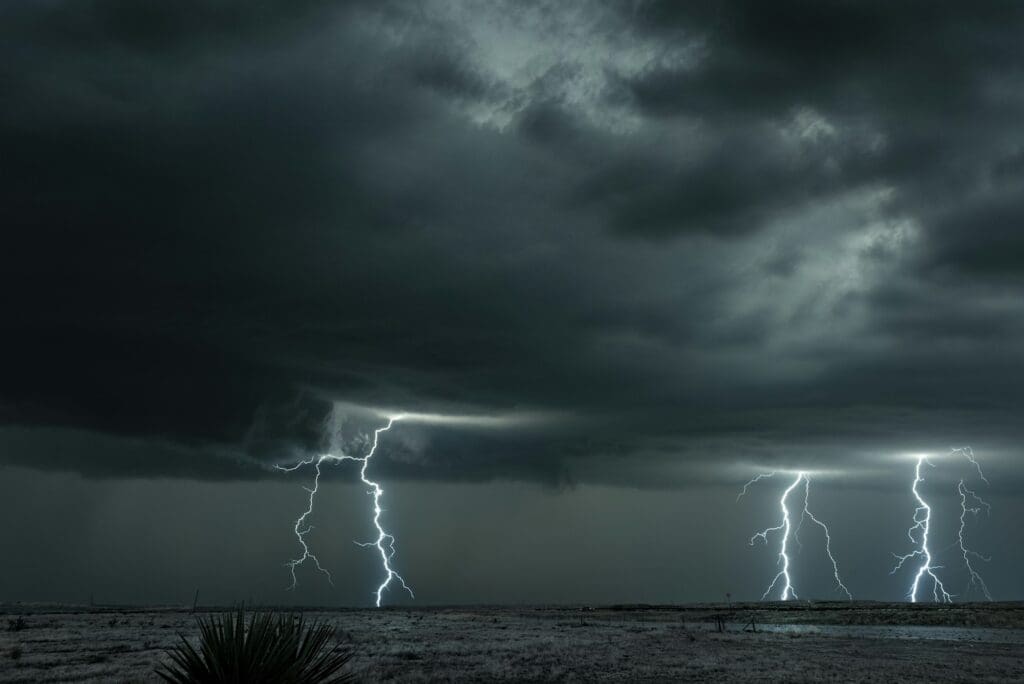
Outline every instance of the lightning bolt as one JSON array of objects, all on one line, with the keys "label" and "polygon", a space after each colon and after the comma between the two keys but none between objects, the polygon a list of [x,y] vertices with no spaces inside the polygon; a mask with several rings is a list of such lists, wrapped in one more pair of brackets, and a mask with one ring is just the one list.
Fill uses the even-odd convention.
[{"label": "lightning bolt", "polygon": [[[978,515],[983,507],[990,513],[992,507],[966,486],[962,478],[958,484],[957,490],[960,496],[961,511],[960,518],[960,524],[958,532],[958,544],[964,560],[965,565],[969,573],[969,586],[977,586],[990,602],[992,598],[987,586],[980,574],[975,570],[971,562],[971,556],[987,563],[990,559],[966,547],[965,534],[966,520],[967,514]],[[972,507],[968,507],[968,497],[971,497]]]},{"label": "lightning bolt", "polygon": [[[837,585],[852,601],[852,596],[840,577],[837,562],[831,549],[831,539],[828,527],[811,512],[809,505],[810,478],[806,472],[800,470],[794,480],[784,491],[778,502],[782,513],[782,520],[778,525],[767,528],[753,535],[748,542],[752,547],[759,538],[767,545],[769,533],[782,531],[778,561],[781,568],[762,596],[763,601],[782,580],[782,591],[780,597],[783,601],[799,598],[794,589],[789,571],[790,565],[788,542],[791,535],[798,541],[797,532],[805,519],[809,519],[823,529],[825,537],[825,550],[833,568],[833,575]],[[802,482],[804,486],[804,498],[800,522],[796,531],[793,530],[791,517],[787,501],[791,494]],[[772,472],[756,476],[745,485],[737,500],[745,494],[750,486],[761,480],[776,475]]]},{"label": "lightning bolt", "polygon": [[762,473],[756,476],[746,483],[744,485],[741,492],[737,496],[736,501],[738,502],[748,491],[749,487],[762,480],[768,478],[775,476],[777,472],[773,471],[766,473]]},{"label": "lightning bolt", "polygon": [[326,462],[334,464],[346,461],[361,461],[360,475],[361,481],[370,488],[368,492],[373,498],[373,522],[377,532],[376,540],[364,543],[356,542],[360,546],[377,548],[380,555],[385,577],[375,592],[376,606],[380,607],[384,592],[395,579],[414,599],[414,594],[403,578],[390,565],[395,552],[395,537],[385,531],[380,520],[383,509],[380,504],[384,491],[380,484],[367,478],[367,468],[378,447],[381,433],[390,430],[393,424],[404,417],[402,414],[389,417],[386,425],[375,430],[371,449],[362,457],[328,453],[302,460],[290,466],[275,465],[277,469],[287,473],[312,464],[315,470],[313,487],[303,487],[309,494],[307,509],[296,519],[293,530],[303,552],[299,557],[286,563],[292,579],[289,589],[294,589],[297,584],[296,569],[307,562],[312,562],[317,570],[325,574],[333,585],[332,577],[309,547],[305,536],[314,528],[306,522],[313,512],[318,491],[322,464]]},{"label": "lightning bolt", "polygon": [[333,586],[333,579],[329,571],[322,567],[316,555],[311,552],[305,537],[314,528],[305,521],[312,515],[318,490],[321,473],[321,464],[325,461],[355,460],[347,456],[337,457],[331,454],[325,454],[318,457],[310,457],[291,466],[274,465],[276,469],[286,472],[292,472],[304,466],[313,464],[315,469],[315,475],[312,487],[303,487],[309,494],[307,509],[296,519],[293,530],[302,550],[302,554],[299,558],[291,560],[284,565],[289,568],[292,580],[289,590],[295,589],[297,582],[296,568],[311,560],[318,571],[326,575]]},{"label": "lightning bolt", "polygon": [[784,492],[779,502],[782,513],[782,522],[777,526],[764,529],[751,537],[749,542],[752,547],[756,539],[761,538],[767,546],[768,541],[767,537],[770,532],[784,530],[781,541],[778,557],[782,567],[762,596],[762,600],[766,599],[780,579],[784,580],[780,599],[786,602],[790,597],[799,598],[793,589],[789,569],[790,562],[787,550],[787,544],[791,530],[791,522],[786,500],[792,491],[798,486],[804,474],[799,473],[794,481]]},{"label": "lightning bolt", "polygon": [[[921,558],[922,562],[915,574],[908,596],[911,601],[916,603],[919,586],[925,574],[933,581],[933,598],[935,602],[951,602],[952,598],[935,572],[938,568],[932,565],[932,557],[928,544],[928,539],[931,516],[931,509],[918,490],[918,485],[925,480],[921,474],[922,465],[927,463],[930,467],[934,467],[925,455],[920,455],[917,460],[914,480],[911,487],[912,493],[918,504],[913,517],[914,524],[907,531],[908,538],[917,548],[905,555],[892,554],[896,557],[897,562],[890,574],[894,574],[903,567],[906,562],[914,558]],[[915,532],[919,533],[919,539],[914,536]]]},{"label": "lightning bolt", "polygon": [[363,459],[360,475],[362,481],[371,488],[369,493],[373,496],[373,508],[374,512],[373,521],[378,534],[377,539],[371,542],[362,543],[356,542],[359,546],[373,546],[377,548],[381,558],[382,566],[385,572],[385,578],[376,590],[376,607],[380,607],[384,590],[396,579],[412,598],[416,598],[403,578],[391,567],[391,560],[395,553],[395,538],[384,530],[380,521],[380,517],[383,510],[380,505],[380,500],[384,492],[379,483],[368,479],[366,473],[369,462],[377,450],[380,434],[390,429],[395,421],[400,420],[402,415],[390,417],[386,425],[375,430],[372,448]]},{"label": "lightning bolt", "polygon": [[[966,517],[969,512],[976,517],[984,506],[987,515],[991,513],[991,506],[973,491],[966,486],[962,478],[958,483],[957,490],[960,497],[961,511],[957,542],[969,575],[968,589],[973,586],[980,588],[987,600],[992,601],[990,593],[984,580],[974,568],[971,562],[971,556],[985,562],[989,562],[990,558],[982,555],[968,548],[965,539]],[[986,485],[990,484],[974,454],[970,446],[951,449],[952,454],[964,456],[975,468],[979,477]],[[968,496],[972,502],[972,506],[968,507]]]},{"label": "lightning bolt", "polygon": [[984,474],[979,463],[976,458],[971,447],[962,447],[960,448],[954,448],[951,450],[953,454],[961,455],[965,457],[976,469],[980,478],[986,485],[990,485],[990,483]]},{"label": "lightning bolt", "polygon": [[804,505],[801,517],[801,521],[797,531],[802,527],[803,519],[808,518],[822,529],[825,539],[825,550],[833,568],[833,576],[837,586],[837,589],[841,589],[846,595],[849,600],[853,600],[852,595],[840,578],[837,562],[831,550],[831,539],[828,527],[820,520],[813,515],[809,508],[809,501],[810,479],[808,475],[803,474],[803,478],[805,486],[804,497]]}]

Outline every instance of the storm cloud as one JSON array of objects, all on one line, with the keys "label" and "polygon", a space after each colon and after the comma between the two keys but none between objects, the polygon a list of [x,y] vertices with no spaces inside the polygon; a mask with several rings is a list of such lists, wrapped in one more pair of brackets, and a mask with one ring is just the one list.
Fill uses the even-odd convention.
[{"label": "storm cloud", "polygon": [[385,478],[450,480],[512,479],[670,486],[721,479],[782,461],[857,472],[889,454],[969,443],[988,454],[1008,456],[1024,434],[1019,416],[1024,403],[1024,132],[1024,8],[1008,3],[771,2],[469,3],[188,2],[160,5],[100,0],[88,2],[7,3],[0,11],[0,194],[2,318],[0,368],[0,458],[23,467],[72,470],[89,476],[146,475],[208,479],[265,477],[268,465],[326,448],[323,425],[335,402],[393,410],[490,416],[521,412],[546,418],[505,430],[423,424],[402,426],[376,466]]}]

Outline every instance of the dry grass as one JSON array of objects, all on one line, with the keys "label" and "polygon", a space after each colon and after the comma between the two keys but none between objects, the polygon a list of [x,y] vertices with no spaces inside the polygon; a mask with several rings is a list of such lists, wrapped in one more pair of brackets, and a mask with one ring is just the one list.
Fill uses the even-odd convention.
[{"label": "dry grass", "polygon": [[[969,623],[1024,627],[1024,606],[983,606],[942,610],[866,604],[798,605],[761,611],[756,620],[761,628],[797,630],[789,633],[742,633],[740,622],[749,613],[747,606],[734,606],[727,633],[714,633],[714,615],[725,607],[653,608],[624,607],[589,610],[552,608],[363,610],[306,613],[309,619],[323,619],[337,629],[336,636],[355,652],[350,668],[359,678],[376,681],[613,679],[769,681],[943,681],[955,670],[963,680],[1024,680],[1024,630],[968,627]],[[164,650],[175,644],[178,632],[194,633],[196,620],[185,611],[74,612],[66,610],[29,614],[31,628],[17,634],[0,632],[0,653],[18,644],[24,651],[19,661],[0,661],[0,681],[150,681],[154,666],[165,658]],[[886,636],[844,633],[872,622],[898,625]],[[946,626],[904,627],[905,623]],[[820,626],[798,627],[799,622]]]}]

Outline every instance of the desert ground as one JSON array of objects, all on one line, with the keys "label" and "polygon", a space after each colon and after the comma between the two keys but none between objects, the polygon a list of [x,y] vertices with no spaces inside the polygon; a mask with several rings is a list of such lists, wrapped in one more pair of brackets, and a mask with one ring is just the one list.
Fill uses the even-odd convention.
[{"label": "desert ground", "polygon": [[[338,639],[352,650],[351,670],[365,681],[501,680],[832,681],[1024,681],[1024,603],[925,605],[793,602],[784,604],[658,606],[391,608],[376,610],[306,610],[307,617],[327,619],[338,627]],[[180,635],[195,636],[195,616],[190,609],[21,605],[0,605],[0,682],[154,681],[153,669]]]}]

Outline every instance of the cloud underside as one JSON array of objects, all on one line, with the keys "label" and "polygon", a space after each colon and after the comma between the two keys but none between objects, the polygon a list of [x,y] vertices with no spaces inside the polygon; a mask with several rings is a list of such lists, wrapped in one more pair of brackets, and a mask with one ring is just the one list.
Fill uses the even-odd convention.
[{"label": "cloud underside", "polygon": [[[101,0],[6,5],[0,12],[0,79],[5,105],[0,113],[3,326],[0,365],[0,441],[5,462],[102,476],[263,477],[268,465],[324,449],[333,402],[434,414],[504,415],[521,411],[550,419],[524,426],[406,425],[382,451],[381,473],[408,478],[687,483],[757,464],[801,463],[855,471],[864,456],[962,444],[1004,452],[1021,436],[1024,219],[1020,9],[1010,4],[733,2],[707,9],[679,3],[257,3],[182,3],[165,7]],[[354,410],[348,437],[357,441],[374,423]]]}]

